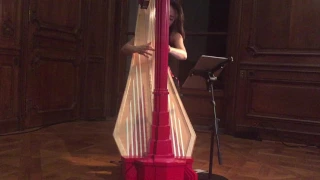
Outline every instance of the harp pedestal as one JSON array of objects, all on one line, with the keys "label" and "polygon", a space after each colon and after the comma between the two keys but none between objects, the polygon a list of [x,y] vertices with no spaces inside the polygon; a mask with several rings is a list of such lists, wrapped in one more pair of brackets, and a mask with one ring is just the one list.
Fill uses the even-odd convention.
[{"label": "harp pedestal", "polygon": [[[197,180],[198,178],[197,174],[193,171],[192,167],[193,159],[189,158],[153,158],[130,158],[122,157],[122,163],[123,161],[122,167],[123,175],[124,175],[123,179],[128,180],[162,180],[169,179],[169,180],[173,179],[178,180],[176,179],[189,180]],[[156,177],[156,179],[153,178]]]}]

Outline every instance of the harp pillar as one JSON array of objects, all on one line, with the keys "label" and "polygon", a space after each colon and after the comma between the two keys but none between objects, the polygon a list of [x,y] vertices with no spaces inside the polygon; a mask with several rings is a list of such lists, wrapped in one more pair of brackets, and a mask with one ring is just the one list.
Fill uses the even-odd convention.
[{"label": "harp pillar", "polygon": [[149,148],[149,154],[148,158],[138,161],[137,166],[138,164],[137,170],[138,180],[195,180],[198,178],[192,170],[192,159],[183,159],[175,158],[173,152],[172,141],[170,137],[170,126],[168,106],[168,94],[169,94],[167,86],[168,74],[169,32],[169,21],[170,0],[156,0],[156,29],[155,56],[156,59],[155,64],[155,73],[154,106],[151,139]]}]

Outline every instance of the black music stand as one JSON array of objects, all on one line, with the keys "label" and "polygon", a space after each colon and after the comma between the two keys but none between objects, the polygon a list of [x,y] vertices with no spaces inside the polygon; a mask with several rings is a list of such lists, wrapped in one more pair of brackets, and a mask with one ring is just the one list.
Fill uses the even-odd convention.
[{"label": "black music stand", "polygon": [[220,150],[220,143],[218,130],[219,126],[218,122],[221,120],[217,118],[216,113],[216,104],[214,98],[214,83],[217,79],[223,70],[226,65],[234,59],[232,57],[228,58],[202,55],[198,61],[197,62],[195,66],[190,72],[189,76],[197,76],[201,77],[205,80],[206,84],[206,87],[209,92],[211,92],[211,101],[213,105],[214,117],[214,119],[211,132],[210,155],[209,164],[209,171],[208,173],[202,172],[198,173],[198,180],[226,180],[226,178],[222,176],[214,174],[212,174],[213,158],[214,136],[216,136],[217,149],[218,161],[221,166],[222,162]]}]

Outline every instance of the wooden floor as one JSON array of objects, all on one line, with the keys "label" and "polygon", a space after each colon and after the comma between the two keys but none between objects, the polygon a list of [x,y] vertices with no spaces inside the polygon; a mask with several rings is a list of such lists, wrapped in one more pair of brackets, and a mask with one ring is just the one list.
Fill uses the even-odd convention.
[{"label": "wooden floor", "polygon": [[[112,136],[114,125],[112,121],[102,122],[74,122],[61,124],[52,126],[36,131],[23,134],[4,136],[0,136],[0,180],[36,180],[40,179],[51,180],[98,180],[102,179],[113,180],[118,180],[121,172],[118,164],[109,162],[120,160],[118,151]],[[233,137],[225,135],[220,136],[223,165],[218,165],[216,153],[214,159],[213,173],[218,174],[232,180],[253,180],[257,179],[280,180],[302,179],[311,180],[320,180],[320,150],[312,147],[308,148],[293,148],[287,147],[278,142],[263,142],[233,138]],[[197,133],[197,142],[194,151],[194,169],[208,170],[208,165],[210,135],[206,133]]]}]

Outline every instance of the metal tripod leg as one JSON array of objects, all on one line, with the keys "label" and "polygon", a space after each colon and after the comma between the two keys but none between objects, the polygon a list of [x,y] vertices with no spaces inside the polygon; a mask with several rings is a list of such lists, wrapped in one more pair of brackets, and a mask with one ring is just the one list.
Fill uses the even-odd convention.
[{"label": "metal tripod leg", "polygon": [[219,119],[216,116],[216,104],[214,98],[214,93],[213,84],[211,81],[210,85],[210,89],[212,97],[212,101],[214,113],[214,124],[215,130],[212,129],[211,132],[211,137],[210,154],[209,171],[208,175],[208,179],[211,179],[212,173],[213,160],[214,140],[214,136],[216,136],[217,150],[219,164],[221,165],[222,163],[221,155],[220,150],[220,143],[218,129],[219,128],[218,123]]},{"label": "metal tripod leg", "polygon": [[211,178],[210,176],[212,173],[211,174],[212,168],[213,150],[214,138],[214,134],[216,137],[217,148],[218,160],[220,165],[222,164],[222,160],[220,151],[220,147],[219,130],[219,119],[217,118],[216,107],[216,103],[214,99],[214,93],[213,84],[211,81],[210,85],[210,89],[211,93],[212,101],[214,116],[214,127],[215,129],[211,131],[211,145],[210,160],[209,179]]},{"label": "metal tripod leg", "polygon": [[214,91],[212,82],[211,84],[211,90],[212,100],[214,112],[214,116],[215,128],[215,132],[217,147],[218,160],[220,165],[222,164],[221,154],[220,151],[220,147],[219,132],[218,133],[219,128],[219,124],[218,124],[220,120],[217,118],[216,113],[216,104],[214,98]]}]

